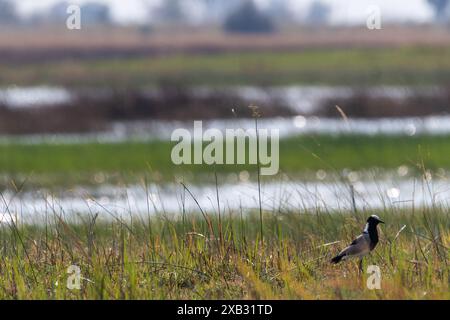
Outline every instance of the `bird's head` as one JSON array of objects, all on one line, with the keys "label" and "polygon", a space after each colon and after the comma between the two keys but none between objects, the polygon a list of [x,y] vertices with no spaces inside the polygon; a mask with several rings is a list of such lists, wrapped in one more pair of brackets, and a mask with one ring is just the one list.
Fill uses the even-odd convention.
[{"label": "bird's head", "polygon": [[372,215],[367,219],[367,223],[375,225],[375,226],[379,224],[379,223],[383,223],[384,225],[384,222],[376,215]]}]

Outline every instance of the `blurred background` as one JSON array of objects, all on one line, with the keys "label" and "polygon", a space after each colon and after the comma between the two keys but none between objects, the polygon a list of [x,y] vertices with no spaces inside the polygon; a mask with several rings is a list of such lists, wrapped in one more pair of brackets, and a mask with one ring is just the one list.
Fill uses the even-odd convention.
[{"label": "blurred background", "polygon": [[[239,119],[250,115],[245,106],[251,103],[260,105],[263,117],[296,116],[341,117],[334,107],[337,103],[349,117],[386,117],[423,116],[446,113],[449,100],[449,59],[447,47],[450,39],[450,3],[444,0],[415,0],[406,4],[383,1],[372,1],[209,0],[64,1],[24,1],[0,0],[0,86],[1,134],[74,133],[112,131],[115,122],[125,120],[171,120],[232,118],[237,115],[230,110],[235,107]],[[79,4],[81,11],[81,30],[68,30],[69,4]],[[366,25],[372,14],[379,14],[380,30],[370,30]]]},{"label": "blurred background", "polygon": [[[102,186],[120,183],[138,183],[144,177],[159,185],[177,182],[180,178],[197,184],[200,194],[206,193],[202,187],[213,182],[210,174],[219,170],[224,187],[253,181],[255,171],[249,166],[174,166],[170,160],[170,134],[174,128],[192,127],[192,120],[205,120],[204,127],[227,128],[246,128],[255,125],[249,105],[257,105],[260,109],[262,127],[279,129],[281,134],[280,174],[270,179],[314,182],[313,188],[325,188],[324,183],[332,176],[342,182],[356,184],[358,192],[371,195],[378,185],[357,184],[370,172],[383,181],[383,195],[396,201],[413,189],[407,186],[394,186],[392,179],[402,179],[422,173],[425,166],[443,177],[450,165],[450,144],[446,138],[450,131],[450,0],[377,1],[271,0],[141,0],[118,1],[0,0],[0,188],[12,193],[28,188],[33,196],[34,191],[43,189],[58,193],[77,186]],[[81,30],[69,30],[66,25],[71,3],[81,7]],[[368,24],[379,20],[382,29],[368,28]],[[323,189],[329,201],[340,196]],[[280,186],[273,183],[267,192],[273,195]],[[98,194],[109,196],[114,192],[95,189]]]}]

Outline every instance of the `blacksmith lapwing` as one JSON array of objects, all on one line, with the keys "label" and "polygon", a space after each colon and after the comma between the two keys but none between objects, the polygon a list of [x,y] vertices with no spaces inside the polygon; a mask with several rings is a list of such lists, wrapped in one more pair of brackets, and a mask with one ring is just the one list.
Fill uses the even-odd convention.
[{"label": "blacksmith lapwing", "polygon": [[336,264],[343,260],[354,257],[358,257],[361,258],[365,255],[372,251],[376,246],[379,240],[377,226],[380,223],[385,223],[376,215],[371,215],[368,219],[362,234],[357,237],[349,246],[344,249],[336,256],[330,261],[335,264]]}]

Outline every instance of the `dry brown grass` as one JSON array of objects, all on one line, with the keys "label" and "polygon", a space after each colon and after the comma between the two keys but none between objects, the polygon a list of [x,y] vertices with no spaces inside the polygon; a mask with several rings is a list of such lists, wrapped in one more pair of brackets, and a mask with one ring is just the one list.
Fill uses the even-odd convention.
[{"label": "dry brown grass", "polygon": [[[44,225],[20,225],[0,228],[1,251],[0,272],[0,298],[5,299],[449,299],[449,283],[448,250],[450,242],[448,212],[439,210],[410,212],[386,210],[380,214],[387,223],[382,230],[380,243],[373,253],[365,259],[365,267],[372,263],[381,268],[381,290],[369,290],[366,284],[369,274],[358,272],[357,261],[347,261],[333,266],[329,259],[359,232],[367,214],[328,213],[320,212],[314,214],[294,212],[287,214],[277,213],[275,218],[266,212],[264,246],[259,245],[258,215],[251,215],[240,219],[237,214],[232,218],[223,219],[223,242],[218,239],[220,229],[217,219],[210,215],[207,219],[194,215],[182,220],[159,215],[151,218],[137,219],[132,223],[119,219],[112,222],[98,221],[96,216],[85,217],[78,223],[64,221],[58,213],[49,216],[49,222]],[[80,266],[83,279],[80,290],[66,289],[67,267],[73,264]],[[323,243],[340,238],[342,243],[324,247]],[[409,227],[394,240],[395,235],[403,223]]]},{"label": "dry brown grass", "polygon": [[450,42],[450,34],[447,29],[427,26],[394,26],[386,25],[382,30],[370,31],[363,26],[359,27],[339,27],[314,29],[301,27],[271,34],[251,35],[227,34],[215,29],[202,30],[186,28],[182,30],[172,31],[155,30],[154,32],[144,33],[135,28],[129,28],[105,27],[75,31],[68,30],[63,27],[43,27],[32,29],[7,29],[0,32],[0,56],[2,60],[13,61],[32,61],[52,58],[54,59],[74,56],[99,58],[97,57],[128,56],[182,52],[199,53],[241,51],[269,51],[302,50],[308,48],[393,47],[406,46],[448,46]]}]

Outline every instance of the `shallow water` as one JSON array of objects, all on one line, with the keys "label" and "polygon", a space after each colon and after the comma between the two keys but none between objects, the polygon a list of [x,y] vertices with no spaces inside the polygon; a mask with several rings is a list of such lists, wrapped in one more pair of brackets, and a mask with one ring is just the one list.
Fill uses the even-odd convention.
[{"label": "shallow water", "polygon": [[[114,186],[86,187],[81,186],[69,191],[52,194],[44,190],[28,191],[15,196],[10,190],[3,193],[4,201],[0,200],[0,223],[9,220],[10,214],[25,219],[39,219],[55,213],[70,216],[79,213],[99,212],[101,216],[108,217],[169,213],[179,214],[185,210],[189,212],[200,212],[196,202],[179,184],[158,185],[118,187]],[[271,89],[271,94],[287,100],[289,105],[301,115],[289,118],[259,119],[259,128],[278,129],[281,137],[315,133],[320,134],[356,134],[371,135],[380,134],[393,135],[450,134],[450,116],[388,119],[327,119],[305,116],[323,99],[333,96],[344,96],[350,94],[349,88],[313,87],[280,87]],[[406,177],[387,179],[352,179],[357,210],[369,208],[425,206],[433,202],[447,206],[450,198],[450,181],[441,178],[426,182]],[[320,179],[316,181],[274,181],[262,184],[262,205],[264,209],[278,211],[323,208],[330,209],[353,210],[349,183],[340,180],[326,181]],[[193,122],[167,121],[116,122],[109,131],[92,134],[74,135],[40,135],[17,138],[0,137],[0,142],[9,143],[14,140],[23,143],[80,143],[96,141],[105,142],[118,142],[132,140],[170,139],[171,132],[178,128],[193,129]],[[0,90],[0,99],[7,100],[10,105],[17,107],[28,107],[40,104],[64,102],[71,97],[65,89],[40,87],[36,88],[13,88]],[[259,206],[257,184],[245,181],[237,181],[219,186],[221,212],[253,210]],[[209,185],[187,185],[202,209],[211,214],[217,213],[216,187]],[[228,120],[203,121],[203,129],[214,128],[221,130],[254,128],[254,119]],[[264,99],[267,90],[250,87],[232,89],[240,90],[240,94],[250,99]],[[386,94],[402,97],[411,93],[407,88],[373,88],[372,94]]]},{"label": "shallow water", "polygon": [[[359,119],[347,120],[298,116],[290,118],[259,119],[259,129],[278,130],[281,138],[307,134],[319,134],[340,135],[344,134],[373,135],[381,134],[386,135],[404,135],[408,136],[421,135],[437,135],[450,134],[450,116],[435,116],[419,118]],[[0,136],[0,143],[9,143],[13,142],[27,144],[50,143],[64,144],[98,142],[110,142],[115,143],[133,141],[169,140],[174,129],[184,128],[193,133],[193,121],[186,122],[176,121],[134,121],[132,122],[116,122],[109,131],[92,134],[31,135],[18,137],[6,136]],[[202,121],[203,131],[211,128],[220,129],[223,133],[227,129],[254,129],[254,119],[241,119],[239,120],[218,120]]]},{"label": "shallow water", "polygon": [[31,108],[43,106],[68,103],[72,98],[70,92],[63,88],[46,86],[26,87],[12,86],[0,90],[0,101],[11,108]]},{"label": "shallow water", "polygon": [[[421,118],[404,117],[400,118],[362,119],[349,119],[351,120],[320,118],[308,115],[316,109],[324,99],[335,97],[347,97],[354,93],[354,89],[347,87],[309,86],[294,86],[261,88],[248,86],[231,87],[227,89],[250,101],[269,101],[275,99],[282,102],[297,112],[299,116],[287,118],[259,119],[259,128],[278,129],[281,137],[312,133],[323,134],[362,134],[367,135],[384,134],[389,135],[450,134],[450,116],[433,116]],[[31,135],[18,137],[0,136],[0,143],[7,143],[13,140],[23,143],[78,143],[98,141],[103,142],[120,142],[132,139],[144,141],[158,139],[169,140],[174,129],[181,128],[192,129],[194,122],[170,121],[127,121],[113,123],[110,129],[102,132],[83,134]],[[63,104],[71,100],[71,94],[67,89],[55,87],[13,87],[0,89],[0,101],[13,108],[25,108],[36,107],[40,105]],[[440,88],[428,87],[413,88],[392,86],[390,87],[371,87],[368,93],[375,96],[387,96],[400,99],[419,91],[423,94],[433,94]],[[254,119],[229,119],[221,120],[202,121],[204,129],[215,128],[220,130],[231,129],[247,129],[254,128]],[[200,87],[193,90],[200,95],[210,93],[213,88],[205,87]]]},{"label": "shallow water", "polygon": [[[125,187],[103,186],[96,188],[79,187],[56,195],[43,190],[27,192],[15,196],[11,191],[3,193],[4,200],[0,205],[0,212],[7,213],[3,219],[7,218],[10,213],[22,219],[41,220],[47,215],[51,216],[55,213],[68,217],[78,214],[97,213],[104,218],[112,218],[161,214],[178,215],[184,212],[200,212],[198,206],[210,214],[217,214],[217,203],[215,185],[187,186],[199,205],[181,185],[173,184],[149,185],[145,187],[137,184]],[[423,180],[411,178],[372,180],[359,180],[351,183],[354,189],[356,208],[360,210],[390,208],[406,208],[436,205],[448,206],[450,198],[450,180],[445,179]],[[299,211],[318,208],[330,210],[353,210],[350,182],[330,181],[310,182],[290,181],[262,183],[261,193],[263,209],[281,212],[290,210]],[[238,182],[219,185],[219,201],[222,213],[226,214],[232,211],[236,213],[257,209],[259,205],[257,184],[249,182]]]},{"label": "shallow water", "polygon": [[[323,101],[330,98],[343,98],[351,96],[358,89],[342,86],[305,86],[294,85],[290,86],[259,87],[253,86],[234,86],[226,87],[221,89],[236,95],[245,100],[257,102],[270,102],[276,100],[302,114],[314,112]],[[69,90],[61,87],[43,86],[38,86],[22,87],[13,85],[5,88],[0,88],[0,101],[13,108],[20,108],[35,107],[56,104],[62,104],[70,102],[72,95]],[[368,89],[368,94],[374,96],[382,96],[401,99],[407,97],[415,92],[419,92],[422,94],[434,94],[440,88],[430,87],[417,87],[387,86],[375,86]],[[214,93],[217,89],[213,87],[202,86],[193,88],[193,92],[199,96]],[[107,90],[99,88],[92,89],[86,88],[85,91],[95,95],[107,94]],[[147,88],[146,91],[150,94],[158,94],[157,88]]]}]

